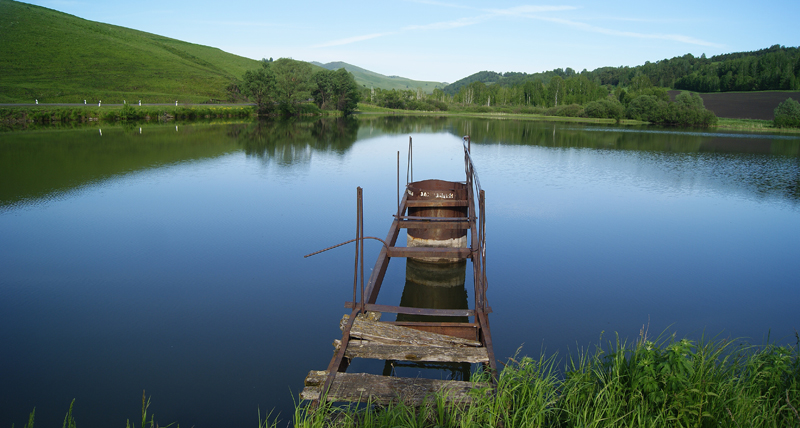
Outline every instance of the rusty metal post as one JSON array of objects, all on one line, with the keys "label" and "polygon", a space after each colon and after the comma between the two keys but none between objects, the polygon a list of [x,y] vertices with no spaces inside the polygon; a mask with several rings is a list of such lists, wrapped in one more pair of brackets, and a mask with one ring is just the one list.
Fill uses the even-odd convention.
[{"label": "rusty metal post", "polygon": [[359,237],[358,246],[360,249],[360,265],[361,299],[360,298],[361,306],[361,313],[365,313],[364,304],[364,259],[363,216],[363,189],[358,186],[358,213],[359,231],[358,233]]},{"label": "rusty metal post", "polygon": [[399,216],[401,215],[400,210],[400,193],[399,189],[400,177],[400,152],[398,149],[397,154],[397,207],[398,211],[397,215]]},{"label": "rusty metal post", "polygon": [[361,213],[360,209],[361,199],[361,187],[357,187],[357,221],[356,228],[355,251],[354,273],[353,296],[353,301],[355,305],[357,295],[358,277],[358,273],[359,255],[360,249],[359,247],[362,241],[360,234],[360,217]]},{"label": "rusty metal post", "polygon": [[488,287],[486,271],[486,247],[485,249],[486,242],[485,219],[485,194],[484,190],[480,190],[479,201],[480,231],[479,236],[481,253],[480,256],[482,268],[481,270],[482,294],[482,300],[484,312],[488,310],[488,307],[486,299],[486,295]]}]

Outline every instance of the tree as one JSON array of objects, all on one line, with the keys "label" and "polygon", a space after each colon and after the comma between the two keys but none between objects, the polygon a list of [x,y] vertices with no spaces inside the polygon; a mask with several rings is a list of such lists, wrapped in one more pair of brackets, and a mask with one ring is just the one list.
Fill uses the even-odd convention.
[{"label": "tree", "polygon": [[336,109],[342,112],[346,116],[353,112],[357,108],[357,104],[360,99],[360,95],[358,86],[352,74],[342,67],[334,72],[333,81],[333,90],[336,101]]},{"label": "tree", "polygon": [[285,115],[292,115],[297,113],[298,104],[311,98],[312,80],[312,66],[308,63],[287,58],[280,58],[272,63],[270,67],[274,70],[275,76],[275,97],[281,112]]},{"label": "tree", "polygon": [[274,102],[276,79],[275,75],[270,65],[270,61],[262,60],[262,67],[256,70],[250,70],[245,72],[241,89],[242,93],[251,101],[257,104],[258,114],[266,114],[271,112],[274,108]]},{"label": "tree", "polygon": [[784,102],[780,103],[774,111],[774,126],[779,127],[800,127],[800,103],[788,97]]},{"label": "tree", "polygon": [[312,95],[317,106],[321,109],[325,109],[329,107],[334,94],[334,71],[325,69],[314,74],[312,80],[315,86],[312,91]]}]

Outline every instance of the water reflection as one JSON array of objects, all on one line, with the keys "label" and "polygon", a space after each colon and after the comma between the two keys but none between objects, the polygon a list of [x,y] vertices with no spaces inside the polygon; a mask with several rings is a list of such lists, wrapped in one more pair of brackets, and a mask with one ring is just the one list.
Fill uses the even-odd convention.
[{"label": "water reflection", "polygon": [[[399,306],[408,307],[442,309],[468,309],[468,296],[465,288],[466,268],[466,260],[449,263],[431,263],[408,258],[406,262],[406,280]],[[397,314],[397,321],[454,322],[468,322],[468,317],[449,317]]]},{"label": "water reflection", "polygon": [[139,126],[120,126],[104,128],[102,135],[94,129],[28,131],[0,134],[0,209],[55,198],[79,188],[116,177],[140,171],[183,162],[214,158],[237,150],[235,141],[225,137],[227,126],[195,126],[183,128],[182,132],[176,132],[173,126],[145,126],[143,132],[139,133]]},{"label": "water reflection", "polygon": [[176,164],[215,158],[244,149],[247,155],[286,166],[309,163],[313,151],[344,153],[356,142],[359,126],[358,120],[352,118],[315,119],[276,121],[262,121],[233,124],[185,124],[177,128],[173,125],[156,125],[126,124],[104,127],[100,133],[93,127],[79,127],[75,129],[50,128],[46,130],[0,133],[0,209],[37,203],[59,197],[80,188],[129,174]]},{"label": "water reflection", "polygon": [[[406,262],[406,279],[399,306],[406,307],[445,309],[468,309],[468,295],[465,285],[467,264],[466,260],[448,263],[432,263],[408,258]],[[463,380],[468,381],[471,367],[469,363],[425,363],[398,361],[386,361],[383,374],[387,376],[397,372],[398,368],[421,369],[430,369],[444,371],[448,379]],[[397,322],[456,322],[465,323],[469,322],[468,317],[452,317],[397,314]]]},{"label": "water reflection", "polygon": [[259,158],[266,162],[272,161],[281,166],[290,166],[309,162],[313,151],[342,154],[352,147],[357,139],[359,127],[359,120],[351,117],[325,120],[293,119],[276,121],[272,120],[261,120],[244,125],[233,126],[228,134],[239,142],[247,155]]}]

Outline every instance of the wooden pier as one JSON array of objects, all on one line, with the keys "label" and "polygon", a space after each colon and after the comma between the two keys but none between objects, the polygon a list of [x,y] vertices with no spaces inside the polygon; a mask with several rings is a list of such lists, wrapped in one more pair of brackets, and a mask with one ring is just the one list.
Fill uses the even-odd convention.
[{"label": "wooden pier", "polygon": [[[464,137],[463,146],[466,181],[462,182],[448,182],[437,180],[414,182],[410,138],[409,143],[409,172],[402,200],[399,194],[399,153],[398,158],[398,207],[385,240],[364,236],[362,197],[359,187],[356,241],[356,259],[352,300],[343,305],[351,311],[340,320],[341,339],[334,341],[334,355],[325,371],[310,371],[305,380],[305,387],[299,397],[304,400],[337,402],[345,401],[383,403],[398,402],[418,406],[435,393],[443,392],[448,402],[468,403],[470,389],[494,387],[497,370],[492,344],[488,315],[491,311],[486,299],[487,283],[485,269],[484,195],[471,158],[469,137]],[[390,259],[406,257],[430,261],[470,260],[473,272],[474,301],[469,309],[439,309],[376,304]],[[492,383],[477,384],[466,381],[409,378],[361,373],[346,373],[351,361],[356,358],[367,358],[394,362],[482,364],[492,375]],[[363,239],[376,239],[384,243],[366,286],[364,282]],[[468,322],[380,321],[382,313],[444,317]],[[395,246],[401,229],[407,229],[409,246]]]}]

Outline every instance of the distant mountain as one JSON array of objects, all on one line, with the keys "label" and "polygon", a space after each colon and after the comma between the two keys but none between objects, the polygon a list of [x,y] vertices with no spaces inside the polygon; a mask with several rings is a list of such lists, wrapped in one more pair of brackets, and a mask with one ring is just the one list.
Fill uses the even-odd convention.
[{"label": "distant mountain", "polygon": [[352,73],[356,81],[360,86],[387,89],[396,89],[400,90],[421,88],[425,93],[430,93],[436,88],[444,88],[448,84],[444,82],[419,81],[397,76],[387,76],[374,72],[343,62],[332,62],[325,64],[317,62],[310,62],[313,64],[329,70],[336,70],[344,67],[348,72]]}]

